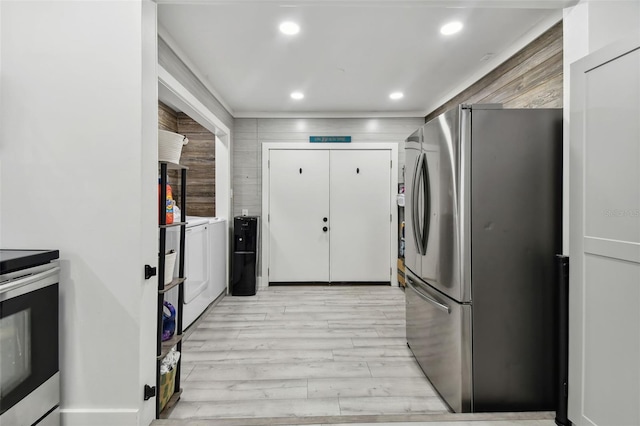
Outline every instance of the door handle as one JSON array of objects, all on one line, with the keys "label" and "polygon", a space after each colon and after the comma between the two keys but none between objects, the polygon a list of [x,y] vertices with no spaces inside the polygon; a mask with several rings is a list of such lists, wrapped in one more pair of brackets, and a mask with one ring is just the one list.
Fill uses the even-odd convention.
[{"label": "door handle", "polygon": [[429,303],[433,305],[437,308],[449,314],[451,313],[450,307],[446,305],[439,302],[423,293],[416,288],[412,279],[408,277],[407,282],[409,287],[421,298]]},{"label": "door handle", "polygon": [[430,170],[426,153],[424,153],[423,170],[424,201],[423,218],[422,241],[422,246],[423,254],[426,256],[431,223],[431,199],[430,176]]},{"label": "door handle", "polygon": [[323,229],[323,232],[327,232],[328,231],[328,227],[324,226],[326,227],[321,228]]},{"label": "door handle", "polygon": [[420,153],[416,161],[416,167],[413,180],[412,191],[412,207],[411,211],[414,239],[416,246],[419,255],[424,255],[423,244],[423,240],[422,218],[418,217],[419,215],[418,207],[419,193],[423,176],[423,169],[424,153]]}]

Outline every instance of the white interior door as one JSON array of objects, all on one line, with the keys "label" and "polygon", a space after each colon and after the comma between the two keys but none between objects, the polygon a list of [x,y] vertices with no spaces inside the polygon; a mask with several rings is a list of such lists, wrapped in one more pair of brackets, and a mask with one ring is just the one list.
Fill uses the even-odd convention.
[{"label": "white interior door", "polygon": [[329,282],[329,232],[322,229],[327,225],[323,218],[329,218],[329,150],[269,150],[269,212],[270,242],[269,251],[269,282]]},{"label": "white interior door", "polygon": [[573,65],[571,77],[570,214],[570,248],[569,419],[576,425],[640,425],[640,310],[640,192],[640,102],[640,36],[633,40],[597,52]]},{"label": "white interior door", "polygon": [[391,194],[390,181],[391,165],[390,150],[332,150],[330,156],[331,163],[330,184],[330,217],[329,221],[330,235],[330,278],[332,282],[341,281],[390,281],[391,269],[390,260],[391,240]]}]

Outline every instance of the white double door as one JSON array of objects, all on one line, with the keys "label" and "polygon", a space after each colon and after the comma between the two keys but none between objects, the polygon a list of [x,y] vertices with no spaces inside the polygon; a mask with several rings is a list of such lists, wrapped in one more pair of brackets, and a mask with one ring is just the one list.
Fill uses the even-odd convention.
[{"label": "white double door", "polygon": [[269,151],[269,282],[385,282],[391,279],[390,255],[391,241],[391,152],[387,150],[307,150],[284,149]]}]

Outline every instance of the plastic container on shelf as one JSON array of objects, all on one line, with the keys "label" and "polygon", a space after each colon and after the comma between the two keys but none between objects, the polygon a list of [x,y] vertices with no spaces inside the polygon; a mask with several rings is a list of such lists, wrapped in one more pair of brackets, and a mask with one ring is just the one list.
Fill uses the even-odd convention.
[{"label": "plastic container on shelf", "polygon": [[159,161],[163,161],[178,164],[180,159],[182,148],[188,143],[188,139],[186,136],[172,132],[163,130],[158,130],[158,157]]},{"label": "plastic container on shelf", "polygon": [[174,270],[177,257],[177,252],[171,250],[165,254],[165,262],[164,285],[170,284],[173,279]]},{"label": "plastic container on shelf", "polygon": [[176,309],[168,301],[164,301],[163,305],[167,309],[169,313],[163,311],[163,330],[162,341],[166,341],[170,339],[175,334],[176,322]]}]

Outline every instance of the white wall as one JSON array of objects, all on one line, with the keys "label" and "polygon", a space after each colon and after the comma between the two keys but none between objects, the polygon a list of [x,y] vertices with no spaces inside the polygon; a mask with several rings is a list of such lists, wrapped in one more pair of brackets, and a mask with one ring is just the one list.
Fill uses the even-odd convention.
[{"label": "white wall", "polygon": [[[570,242],[568,238],[569,222],[571,215],[568,208],[568,181],[569,171],[568,152],[570,137],[569,129],[570,123],[570,68],[572,63],[616,41],[627,38],[640,28],[640,2],[636,0],[609,0],[605,1],[591,0],[584,0],[574,7],[566,9],[564,13],[564,106],[565,182],[565,217],[564,226],[565,232],[564,253],[568,254]],[[585,383],[585,379],[587,372],[582,369],[582,352],[569,350],[569,398],[568,415],[570,420],[579,425],[582,421],[583,406],[581,384]],[[571,336],[582,336],[581,321],[570,321],[570,341],[576,341]],[[571,317],[581,317],[585,313],[570,308]],[[582,302],[572,298],[570,306],[583,306]],[[615,392],[615,388],[610,391]]]},{"label": "white wall", "polygon": [[[139,78],[141,82],[141,132],[130,148],[140,152],[140,192],[129,196],[138,199],[137,207],[141,209],[141,216],[139,220],[140,237],[139,254],[140,262],[154,266],[158,265],[158,229],[156,225],[158,210],[157,180],[158,174],[158,119],[157,34],[157,7],[155,2],[143,1],[140,20],[140,39],[137,47],[140,52],[135,54],[141,59]],[[134,396],[139,404],[138,416],[136,425],[148,425],[155,417],[155,397],[145,402],[140,395],[145,384],[155,385],[156,376],[157,316],[157,280],[155,276],[146,282],[140,274],[131,296],[137,298],[139,308],[135,326],[139,332],[138,342],[139,348],[138,383]],[[136,282],[134,274],[131,282]],[[135,207],[133,198],[131,202]]]},{"label": "white wall", "polygon": [[569,255],[569,223],[570,219],[568,190],[569,178],[569,147],[570,87],[570,67],[572,63],[601,48],[616,41],[627,37],[640,27],[640,0],[582,0],[575,6],[564,10],[563,22],[564,78],[564,92],[563,96],[564,114],[564,177],[563,224],[563,253]]},{"label": "white wall", "polygon": [[[2,174],[2,146],[4,145],[3,140],[0,133],[0,249],[5,247],[2,238]],[[3,75],[2,62],[2,42],[3,34],[2,27],[3,29],[2,22],[3,16],[2,12],[3,8],[0,0],[0,101],[2,98],[2,80],[1,76]],[[3,125],[2,116],[0,114],[0,132]],[[1,107],[1,100],[0,102],[0,109]],[[1,114],[1,108],[0,113]]]},{"label": "white wall", "polygon": [[3,1],[1,18],[2,62],[0,113],[1,242],[3,248],[58,248],[61,255],[61,336],[62,412],[64,425],[128,425],[149,424],[154,414],[154,400],[142,402],[143,383],[155,383],[155,322],[156,280],[143,281],[143,264],[157,265],[157,150],[156,146],[157,100],[155,4],[150,2]]}]

